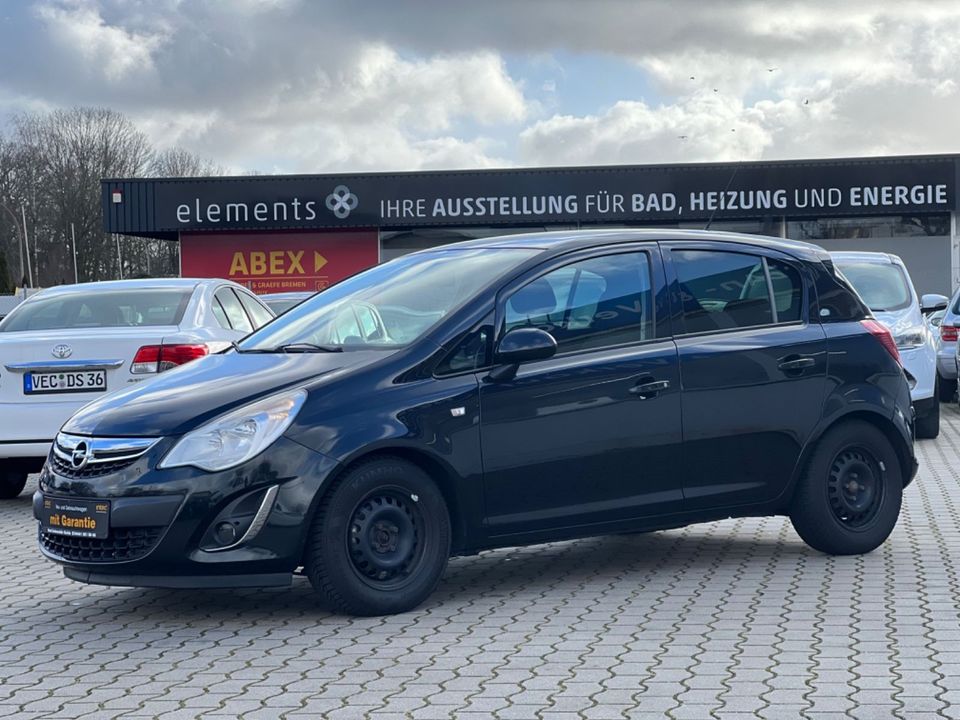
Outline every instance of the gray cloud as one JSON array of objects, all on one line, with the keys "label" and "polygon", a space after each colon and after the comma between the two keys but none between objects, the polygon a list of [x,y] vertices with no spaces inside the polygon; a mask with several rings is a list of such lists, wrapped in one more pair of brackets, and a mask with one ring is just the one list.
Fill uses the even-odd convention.
[{"label": "gray cloud", "polygon": [[[955,150],[952,119],[960,109],[960,9],[954,3],[819,1],[801,3],[599,0],[489,0],[484,3],[276,0],[34,0],[3,5],[0,21],[0,115],[18,110],[85,104],[104,104],[130,114],[160,146],[182,144],[233,168],[291,172],[525,164],[644,162]],[[534,100],[522,77],[510,77],[503,57],[596,54],[616,56],[644,70],[660,97],[650,101],[624,86],[621,103],[584,112],[558,89],[548,111]]]}]

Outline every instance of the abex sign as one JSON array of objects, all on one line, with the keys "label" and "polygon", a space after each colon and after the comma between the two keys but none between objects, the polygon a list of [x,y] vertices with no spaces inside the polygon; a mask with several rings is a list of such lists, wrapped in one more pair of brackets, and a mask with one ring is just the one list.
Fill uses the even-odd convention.
[{"label": "abex sign", "polygon": [[219,277],[235,281],[260,294],[295,291],[317,291],[378,262],[378,234],[374,229],[357,231],[256,233],[182,233],[181,238],[181,274],[185,277]]}]

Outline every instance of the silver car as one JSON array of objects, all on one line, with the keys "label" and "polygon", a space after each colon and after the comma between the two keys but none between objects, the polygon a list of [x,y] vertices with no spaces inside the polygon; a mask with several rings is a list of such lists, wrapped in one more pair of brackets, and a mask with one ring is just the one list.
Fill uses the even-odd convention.
[{"label": "silver car", "polygon": [[315,294],[314,292],[295,291],[297,292],[286,292],[261,295],[260,299],[270,307],[277,316],[281,315]]},{"label": "silver car", "polygon": [[935,438],[939,434],[940,414],[939,402],[940,392],[937,368],[937,357],[940,340],[925,319],[923,313],[938,310],[946,304],[946,297],[939,295],[924,295],[922,300],[917,294],[903,261],[897,255],[875,252],[831,252],[831,256],[839,269],[852,285],[878,320],[888,327],[894,337],[911,389],[911,395],[916,415],[916,433],[918,438]]},{"label": "silver car", "polygon": [[106,393],[155,377],[160,372],[222,349],[273,319],[274,313],[254,295],[237,283],[216,279],[140,279],[60,286],[42,290],[17,306],[0,323],[0,418],[14,420],[0,423],[0,498],[15,497],[23,488],[27,474],[40,468],[61,425],[80,407]]},{"label": "silver car", "polygon": [[957,391],[958,384],[957,361],[957,342],[960,335],[960,289],[958,289],[949,301],[939,328],[941,343],[938,353],[938,373],[940,380],[940,396],[942,401],[949,401],[953,399]]}]

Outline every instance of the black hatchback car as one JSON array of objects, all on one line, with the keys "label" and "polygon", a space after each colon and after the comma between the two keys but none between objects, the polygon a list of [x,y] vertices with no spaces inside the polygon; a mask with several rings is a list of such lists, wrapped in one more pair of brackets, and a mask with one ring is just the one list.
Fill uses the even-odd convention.
[{"label": "black hatchback car", "polygon": [[408,255],[353,276],[276,319],[234,347],[94,401],[65,424],[44,467],[34,502],[41,550],[76,581],[120,586],[203,587],[284,585],[302,569],[326,606],[352,614],[384,614],[412,609],[434,590],[450,555],[583,536],[656,530],[732,516],[789,514],[799,535],[814,548],[833,554],[867,553],[885,540],[897,522],[903,489],[916,473],[909,388],[889,332],[874,320],[823,250],[809,244],[712,232],[610,230],[535,234],[467,242]]}]

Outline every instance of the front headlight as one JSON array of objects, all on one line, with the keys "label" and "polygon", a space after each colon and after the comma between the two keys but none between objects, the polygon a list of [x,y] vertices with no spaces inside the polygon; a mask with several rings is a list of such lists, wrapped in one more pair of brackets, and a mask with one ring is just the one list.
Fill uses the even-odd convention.
[{"label": "front headlight", "polygon": [[302,406],[307,394],[304,389],[268,397],[234,410],[188,433],[181,438],[159,464],[160,468],[192,466],[209,471],[220,471],[242,464],[259,454],[272,444],[290,425]]},{"label": "front headlight", "polygon": [[898,348],[906,349],[915,348],[924,345],[926,341],[926,330],[924,326],[916,326],[905,331],[895,337],[896,344]]}]

